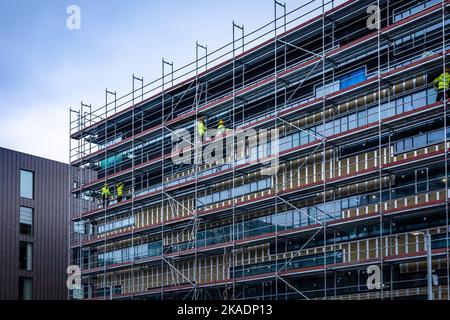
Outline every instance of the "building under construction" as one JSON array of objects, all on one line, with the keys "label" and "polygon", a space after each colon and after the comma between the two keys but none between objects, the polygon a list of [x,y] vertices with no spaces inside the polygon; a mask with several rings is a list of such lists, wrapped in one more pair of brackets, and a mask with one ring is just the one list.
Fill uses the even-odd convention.
[{"label": "building under construction", "polygon": [[[303,299],[307,300],[416,299],[448,300],[450,289],[449,247],[448,102],[439,88],[439,78],[446,70],[450,41],[447,25],[450,21],[450,0],[352,0],[338,3],[333,0],[314,0],[292,10],[284,3],[274,2],[274,19],[256,31],[247,32],[244,27],[233,22],[230,34],[231,42],[212,52],[206,45],[197,43],[193,52],[194,62],[177,69],[172,62],[162,60],[162,78],[148,83],[133,75],[131,93],[120,97],[107,89],[105,106],[97,109],[83,103],[79,110],[71,110],[71,163],[73,167],[70,254],[71,264],[81,268],[81,288],[70,292],[71,299],[162,299],[166,300],[217,299]],[[214,161],[197,161],[215,145]],[[224,122],[224,131],[217,130],[220,119]],[[245,137],[250,130],[258,135]]]}]

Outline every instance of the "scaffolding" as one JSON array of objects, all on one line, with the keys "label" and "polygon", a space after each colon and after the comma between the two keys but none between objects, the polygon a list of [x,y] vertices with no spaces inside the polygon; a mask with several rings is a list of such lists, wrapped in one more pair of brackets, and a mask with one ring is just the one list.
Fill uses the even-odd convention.
[{"label": "scaffolding", "polygon": [[[273,0],[274,19],[261,28],[246,34],[244,26],[232,22],[232,41],[211,53],[206,45],[195,42],[195,62],[176,69],[173,63],[162,59],[162,77],[145,85],[143,78],[132,76],[132,92],[121,97],[107,89],[104,106],[96,110],[82,102],[79,110],[70,110],[70,154],[73,182],[70,210],[70,261],[81,268],[83,299],[333,299],[383,299],[417,298],[450,299],[448,148],[447,99],[437,100],[433,85],[434,76],[445,72],[449,47],[447,40],[450,0],[397,1],[393,0],[351,0],[340,3],[336,0],[312,0],[288,12],[286,3]],[[215,132],[201,136],[197,128],[201,119],[207,119],[209,128],[223,118],[229,127],[221,137]],[[99,191],[107,183],[115,195],[117,182],[124,182],[124,200],[114,196],[105,203]],[[203,153],[216,143],[222,143],[213,153],[226,150],[224,159],[204,164]],[[370,270],[379,270],[381,276],[369,287]],[[432,266],[424,266],[427,254],[432,254]],[[244,137],[250,129],[259,130],[257,136]],[[173,162],[181,154],[191,161]],[[426,246],[426,237],[431,237],[431,248]],[[252,140],[266,144],[254,146]]]}]

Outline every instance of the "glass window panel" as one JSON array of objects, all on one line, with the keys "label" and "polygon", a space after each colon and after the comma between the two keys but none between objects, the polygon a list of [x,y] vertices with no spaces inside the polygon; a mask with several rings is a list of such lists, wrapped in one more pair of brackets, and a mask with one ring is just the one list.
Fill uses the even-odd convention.
[{"label": "glass window panel", "polygon": [[[322,125],[318,125],[320,126],[316,126],[315,130],[319,135],[323,135],[324,133],[324,128],[323,130],[324,126]],[[315,137],[311,138],[314,139],[315,139]]]},{"label": "glass window panel", "polygon": [[403,113],[403,105],[404,107],[403,103],[403,99],[402,98],[395,100],[396,106],[396,113],[397,115]]},{"label": "glass window panel", "polygon": [[410,95],[403,97],[404,106],[403,108],[405,113],[406,112],[413,110],[413,106],[412,99],[411,95]]},{"label": "glass window panel", "polygon": [[367,116],[366,111],[362,111],[358,113],[358,125],[359,127],[363,126],[367,124]]},{"label": "glass window panel", "polygon": [[355,113],[356,114],[352,114],[348,116],[348,122],[349,122],[348,124],[349,130],[355,129],[358,126],[357,121],[357,114]]},{"label": "glass window panel", "polygon": [[305,132],[301,132],[301,142],[300,140],[301,145],[304,145],[309,143],[309,136],[310,136],[309,134]]},{"label": "glass window panel", "polygon": [[300,144],[300,135],[301,134],[297,133],[293,135],[293,147],[298,147]]},{"label": "glass window panel", "polygon": [[377,122],[379,117],[378,114],[378,109],[377,107],[373,107],[368,110],[368,123],[370,123]]},{"label": "glass window panel", "polygon": [[32,236],[33,226],[33,209],[31,208],[24,207],[20,207],[20,233],[26,235]]},{"label": "glass window panel", "polygon": [[444,130],[440,130],[436,131],[428,133],[428,144],[432,144],[440,142],[444,140]]},{"label": "glass window panel", "polygon": [[20,196],[23,198],[33,199],[33,184],[34,176],[33,172],[25,170],[21,170],[20,173]]},{"label": "glass window panel", "polygon": [[20,277],[19,280],[19,300],[32,300],[32,278],[28,278]]},{"label": "glass window panel", "polygon": [[414,93],[413,96],[413,103],[416,108],[418,108],[426,105],[426,92],[424,91],[419,91],[421,92]]},{"label": "glass window panel", "polygon": [[330,136],[334,134],[334,123],[332,120],[331,122],[327,122],[325,125],[325,136]]},{"label": "glass window panel", "polygon": [[428,191],[428,169],[423,169],[416,171],[416,192],[421,192]]},{"label": "glass window panel", "polygon": [[387,103],[383,103],[381,106],[381,113],[380,111],[381,115],[380,114],[381,118],[381,119],[385,119],[390,117],[389,110],[389,104]]},{"label": "glass window panel", "polygon": [[346,117],[342,117],[341,120],[341,126],[340,130],[342,130],[339,132],[344,132],[348,131],[348,118]]},{"label": "glass window panel", "polygon": [[349,200],[349,208],[355,207],[359,205],[359,200],[358,202],[359,198],[357,197],[351,197]]},{"label": "glass window panel", "polygon": [[426,134],[422,134],[422,135],[417,136],[413,138],[413,142],[414,148],[417,148],[425,146],[427,143],[427,136]]},{"label": "glass window panel", "polygon": [[415,187],[413,186],[405,186],[407,187],[398,188],[397,191],[397,197],[400,197],[398,198],[409,196],[414,194],[415,192]]},{"label": "glass window panel", "polygon": [[19,268],[23,270],[31,271],[32,269],[32,255],[33,247],[32,243],[22,242],[20,242],[19,247]]},{"label": "glass window panel", "polygon": [[407,139],[405,139],[404,142],[404,149],[405,151],[410,150],[413,148],[413,139],[411,138]]},{"label": "glass window panel", "polygon": [[404,141],[400,141],[396,143],[396,151],[397,153],[401,153],[405,150],[404,145]]},{"label": "glass window panel", "polygon": [[435,102],[436,101],[437,93],[433,88],[431,88],[427,90],[427,104],[431,104]]},{"label": "glass window panel", "polygon": [[228,190],[224,190],[226,191],[221,191],[220,193],[220,197],[222,200],[227,199],[230,197],[229,192]]}]

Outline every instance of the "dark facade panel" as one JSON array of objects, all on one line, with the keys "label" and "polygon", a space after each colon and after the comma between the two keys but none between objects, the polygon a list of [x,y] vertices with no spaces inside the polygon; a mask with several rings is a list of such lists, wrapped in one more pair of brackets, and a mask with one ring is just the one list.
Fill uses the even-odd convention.
[{"label": "dark facade panel", "polygon": [[[0,299],[19,299],[19,277],[32,277],[32,299],[67,299],[66,278],[68,239],[68,222],[69,166],[65,164],[5,149],[0,147],[0,179],[2,187],[0,206],[0,250],[1,254],[0,267]],[[33,200],[20,198],[20,169],[34,172],[34,196]],[[19,241],[33,242],[32,271],[19,270]],[[20,235],[19,228],[20,206],[33,208],[33,236]]]}]

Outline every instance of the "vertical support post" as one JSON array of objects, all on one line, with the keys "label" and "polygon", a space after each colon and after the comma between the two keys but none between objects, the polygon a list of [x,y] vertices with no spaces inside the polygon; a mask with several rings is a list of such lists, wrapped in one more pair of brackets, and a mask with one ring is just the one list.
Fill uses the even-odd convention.
[{"label": "vertical support post", "polygon": [[[115,92],[109,91],[107,88],[106,91],[106,97],[107,101],[106,106],[108,109],[108,105],[111,103],[113,104],[114,115],[117,111],[117,93]],[[113,137],[115,140],[117,137],[117,125],[115,122],[114,126],[114,130]],[[114,99],[113,102],[112,102],[108,103],[108,95],[113,96]],[[114,173],[116,173],[116,165],[114,162]],[[108,143],[107,143],[105,147],[107,147]],[[104,173],[107,175],[107,172]]]},{"label": "vertical support post", "polygon": [[[277,10],[278,6],[285,8],[285,5],[275,0],[274,1],[274,80],[274,115],[275,113],[274,122],[274,128],[273,133],[278,137],[276,133],[279,129],[278,128],[278,66],[278,23],[277,25],[278,17]],[[278,213],[278,197],[280,190],[279,191],[278,171],[276,170],[274,175],[275,193],[275,217]],[[275,253],[276,257],[278,257],[278,225],[275,225]],[[279,298],[278,278],[275,276],[275,300],[278,300]],[[280,150],[278,147],[279,141],[273,141],[273,137],[271,134],[271,147],[275,142],[276,146],[276,151]],[[279,265],[277,258],[275,262],[275,269],[276,275],[278,275]],[[277,164],[279,155],[277,151],[276,154],[271,156],[277,157]]]},{"label": "vertical support post", "polygon": [[[84,132],[86,125],[87,115],[90,114],[90,119],[92,116],[92,106],[90,103],[89,105],[82,102],[81,101],[80,116],[80,121],[82,128],[81,127],[82,132]],[[83,137],[81,141],[81,152],[84,157],[86,150],[86,144],[85,139],[83,134]],[[91,138],[88,143],[89,145],[89,153],[93,152],[92,151],[92,143]],[[85,109],[89,109],[89,113],[86,112]]]},{"label": "vertical support post", "polygon": [[[330,155],[330,176],[335,176],[335,171],[336,169],[335,165],[338,152],[338,148],[332,147]],[[330,49],[335,49],[335,24],[336,26],[335,20],[332,13],[331,18],[332,22],[331,25],[331,42]],[[334,280],[333,284],[334,288],[333,293],[334,298],[336,301],[337,293],[337,274],[336,270],[333,270],[333,276],[332,274]],[[336,247],[334,244],[333,249],[333,260],[335,264],[337,256],[336,251]],[[334,63],[333,62],[332,78],[333,84],[335,81],[335,72]],[[333,197],[332,201],[336,201],[336,195],[337,191],[335,187],[333,190]],[[333,241],[336,245],[336,231],[334,228],[333,237]],[[331,3],[332,10],[334,13],[335,5],[335,0],[332,0]],[[323,62],[325,65],[325,51],[322,52],[323,58]],[[326,243],[324,243],[324,251],[326,251]],[[333,212],[333,218],[335,218],[335,212]],[[325,228],[327,224],[325,220]],[[325,282],[327,281],[325,278]]]},{"label": "vertical support post", "polygon": [[[242,39],[244,39],[244,26],[238,26],[233,19],[232,27],[232,31],[233,35],[232,44],[233,48],[232,55],[233,55],[232,60],[232,98],[232,144],[231,152],[232,172],[232,255],[231,264],[233,271],[236,264],[236,255],[235,251],[236,243],[236,219],[235,215],[236,211],[235,193],[236,183],[236,150],[235,146],[236,142],[236,78],[236,36],[235,32],[237,28],[242,31]],[[233,276],[232,299],[235,299],[236,295],[236,282]]]},{"label": "vertical support post", "polygon": [[[450,229],[449,220],[449,195],[450,197],[449,188],[449,171],[448,173],[449,155],[448,151],[449,149],[449,142],[447,133],[448,131],[448,99],[444,96],[444,134],[445,166],[445,205],[446,227],[447,231]],[[446,40],[446,1],[442,0],[441,4],[442,8],[442,54],[443,73],[445,73],[447,64],[446,63],[446,53],[447,49]],[[447,299],[450,300],[450,242],[449,233],[450,232],[446,232],[446,262],[447,266],[446,270],[447,274],[446,276],[447,280]]]},{"label": "vertical support post", "polygon": [[195,204],[194,213],[193,237],[194,239],[193,244],[195,252],[194,253],[194,261],[193,265],[194,277],[193,300],[196,300],[197,296],[197,272],[198,256],[197,239],[198,207],[198,203],[196,202],[198,198],[198,181],[199,165],[198,148],[200,148],[200,153],[203,148],[203,141],[202,137],[198,134],[200,129],[199,128],[198,108],[199,106],[199,82],[198,78],[199,56],[199,45],[196,41],[196,50],[195,73],[195,83],[196,87],[195,92],[195,113],[194,136],[198,137],[194,147],[196,150],[194,157],[195,186],[194,199]]},{"label": "vertical support post", "polygon": [[[90,110],[89,111],[88,114],[86,111],[85,114],[86,120],[84,121],[89,121],[88,124],[88,126],[91,126],[92,124],[92,106],[91,104],[89,105],[85,105],[86,108]],[[91,138],[88,143],[89,143],[89,154],[93,153],[92,152],[92,143]],[[89,117],[86,116],[89,115]]]},{"label": "vertical support post", "polygon": [[[109,91],[107,88],[106,90],[106,94],[107,96],[110,95],[114,96],[114,114],[117,113],[117,94],[116,90],[115,92]],[[108,108],[108,104],[107,102],[107,106]]]},{"label": "vertical support post", "polygon": [[385,256],[383,225],[384,220],[383,191],[383,139],[382,135],[383,127],[381,113],[381,94],[382,90],[381,85],[382,78],[381,77],[381,23],[382,25],[381,16],[381,6],[380,0],[377,0],[377,23],[376,27],[377,31],[377,76],[378,98],[378,183],[379,193],[378,197],[379,199],[378,203],[380,214],[379,225],[380,223],[380,269],[381,273],[380,278],[380,288],[381,300],[384,300],[384,254]]},{"label": "vertical support post", "polygon": [[383,232],[384,212],[382,199],[383,191],[382,193],[383,185],[383,179],[382,181],[383,173],[383,162],[382,131],[382,115],[381,107],[382,109],[381,96],[382,89],[381,86],[381,73],[382,71],[381,64],[381,13],[380,0],[377,0],[378,15],[377,20],[377,76],[378,98],[378,145],[379,143],[378,152],[378,158],[379,202],[379,206],[380,216],[379,220],[380,228],[380,269],[381,273],[380,280],[381,300],[384,300],[384,254],[385,256],[384,247],[384,236]]},{"label": "vertical support post", "polygon": [[[207,46],[200,45],[197,40],[196,45],[195,77],[196,90],[195,103],[195,116],[194,135],[196,139],[194,146],[195,150],[194,161],[195,173],[195,177],[194,216],[193,232],[194,248],[195,251],[194,256],[194,278],[193,299],[196,300],[198,299],[198,282],[197,277],[198,255],[197,238],[198,240],[198,204],[196,201],[198,198],[198,179],[199,169],[200,163],[196,160],[200,159],[198,152],[203,150],[203,142],[202,137],[198,136],[199,128],[198,129],[199,121],[199,115],[198,111],[200,106],[200,98],[201,92],[199,90],[199,64],[200,58],[199,53],[199,49],[203,49],[205,52],[206,66],[207,68],[207,59],[208,55]],[[206,97],[207,95],[207,89],[206,91]]]},{"label": "vertical support post", "polygon": [[432,269],[432,255],[431,236],[428,230],[425,235],[425,240],[426,246],[425,244],[427,255],[427,292],[428,300],[434,300],[433,295],[433,290]]},{"label": "vertical support post", "polygon": [[[138,78],[133,73],[132,78],[132,146],[131,175],[131,216],[134,221],[136,221],[135,212],[135,175],[135,158],[135,146],[136,124],[136,115],[135,111],[136,105],[135,98],[136,100],[135,94],[136,90],[135,83],[137,81],[141,83],[143,89],[143,78]],[[135,222],[131,227],[131,261],[130,272],[131,290],[130,288],[131,295],[131,299],[135,298],[134,297],[134,260],[136,259],[135,255],[134,246],[134,236]],[[122,183],[124,181],[119,181]]]},{"label": "vertical support post", "polygon": [[[75,232],[71,232],[72,218],[72,207],[78,215],[76,216],[81,217],[82,213],[82,208],[78,205],[80,202],[76,200],[76,206],[72,204],[73,199],[71,189],[80,187],[80,195],[82,192],[83,184],[79,183],[81,180],[80,173],[83,168],[77,169],[76,173],[79,178],[75,186],[72,179],[75,175],[73,174],[71,162],[72,162],[72,124],[74,121],[78,121],[79,116],[79,112],[75,111],[70,108],[69,115],[69,123],[70,127],[69,134],[69,187],[70,193],[68,196],[68,219],[69,223],[68,228],[69,239],[68,248],[68,255],[67,257],[70,265],[78,264],[81,272],[82,268],[81,259],[77,262],[78,261],[72,261],[71,256],[71,247],[74,235],[77,236],[77,240],[79,244],[79,251],[81,254],[82,248],[82,243],[81,234],[75,234],[76,228],[74,226],[73,231]],[[67,296],[70,300],[70,290],[67,290]],[[72,114],[76,115],[76,120],[72,120]],[[73,296],[74,290],[72,290],[72,299],[74,298]]]},{"label": "vertical support post", "polygon": [[326,29],[325,24],[326,20],[325,9],[325,0],[322,0],[322,58],[321,56],[322,64],[322,84],[324,92],[323,97],[322,113],[323,115],[322,124],[324,129],[323,134],[323,138],[322,142],[323,146],[322,153],[322,169],[323,191],[323,206],[324,210],[323,227],[323,235],[324,271],[324,300],[327,300],[327,252],[326,248],[327,238],[326,239],[327,231],[327,221],[325,217],[326,211],[326,192],[327,188],[326,167],[326,161],[327,141],[325,129],[326,125],[326,107],[327,99],[325,87],[326,87]]},{"label": "vertical support post", "polygon": [[[85,128],[85,121],[86,117],[83,110],[87,109],[92,110],[92,105],[84,104],[86,103],[81,102],[80,110],[79,114],[82,137],[79,144],[78,155],[80,158],[82,165],[86,154],[86,150],[84,134]],[[85,175],[84,166],[81,166],[81,169],[79,169],[79,179],[78,179],[80,186],[80,194],[82,194],[83,190]],[[82,236],[79,237],[80,245],[80,269],[82,272],[83,264],[83,241],[87,239],[85,239],[86,235],[84,233],[84,237]],[[80,219],[82,216],[82,207],[80,203],[80,208],[79,215]],[[86,269],[90,269],[90,258],[88,255],[88,264]],[[90,277],[88,283],[88,292],[90,293],[92,292],[89,287],[90,285]],[[90,139],[89,144],[89,148],[91,152],[92,143]],[[88,228],[88,232],[89,232],[87,236],[90,237],[90,228]],[[83,229],[86,230],[86,229],[83,224]],[[88,253],[90,256],[90,249]]]},{"label": "vertical support post", "polygon": [[[208,70],[208,49],[207,45],[202,45],[198,43],[198,40],[196,43],[196,72],[195,70],[196,78],[196,84],[198,84],[199,69],[203,66],[199,66],[199,62],[201,59],[199,55],[199,49],[203,49],[205,52],[205,57],[204,55],[205,63],[205,71]],[[205,81],[205,103],[208,103],[208,82],[206,78]],[[198,85],[196,89],[198,92]],[[196,108],[198,109],[198,105]]]},{"label": "vertical support post", "polygon": [[[104,172],[104,184],[108,183],[107,179],[108,173],[107,175],[108,169],[108,127],[109,123],[108,114],[108,104],[109,106],[108,97],[110,93],[106,88],[105,93],[105,113],[106,119],[105,117],[104,132],[104,167],[105,165]],[[107,240],[108,236],[106,231],[104,237],[104,244],[103,253],[105,257],[104,262],[103,270],[104,284],[105,282],[104,291],[104,300],[107,300],[106,291],[106,284],[107,262],[106,256],[107,244]],[[104,213],[103,219],[105,227],[107,224],[107,219],[108,205],[109,199],[105,199],[105,202],[101,198],[102,204],[104,203],[103,213]],[[89,249],[89,256],[91,254]]]},{"label": "vertical support post", "polygon": [[161,300],[164,300],[164,261],[165,257],[164,248],[164,240],[165,214],[164,210],[165,184],[165,139],[164,140],[165,134],[166,117],[165,110],[165,88],[166,66],[169,66],[171,69],[171,83],[173,86],[173,62],[169,63],[163,57],[162,62],[162,111],[161,138],[162,136],[161,147],[161,226],[162,224],[161,231],[161,280],[162,278],[161,287]]}]

